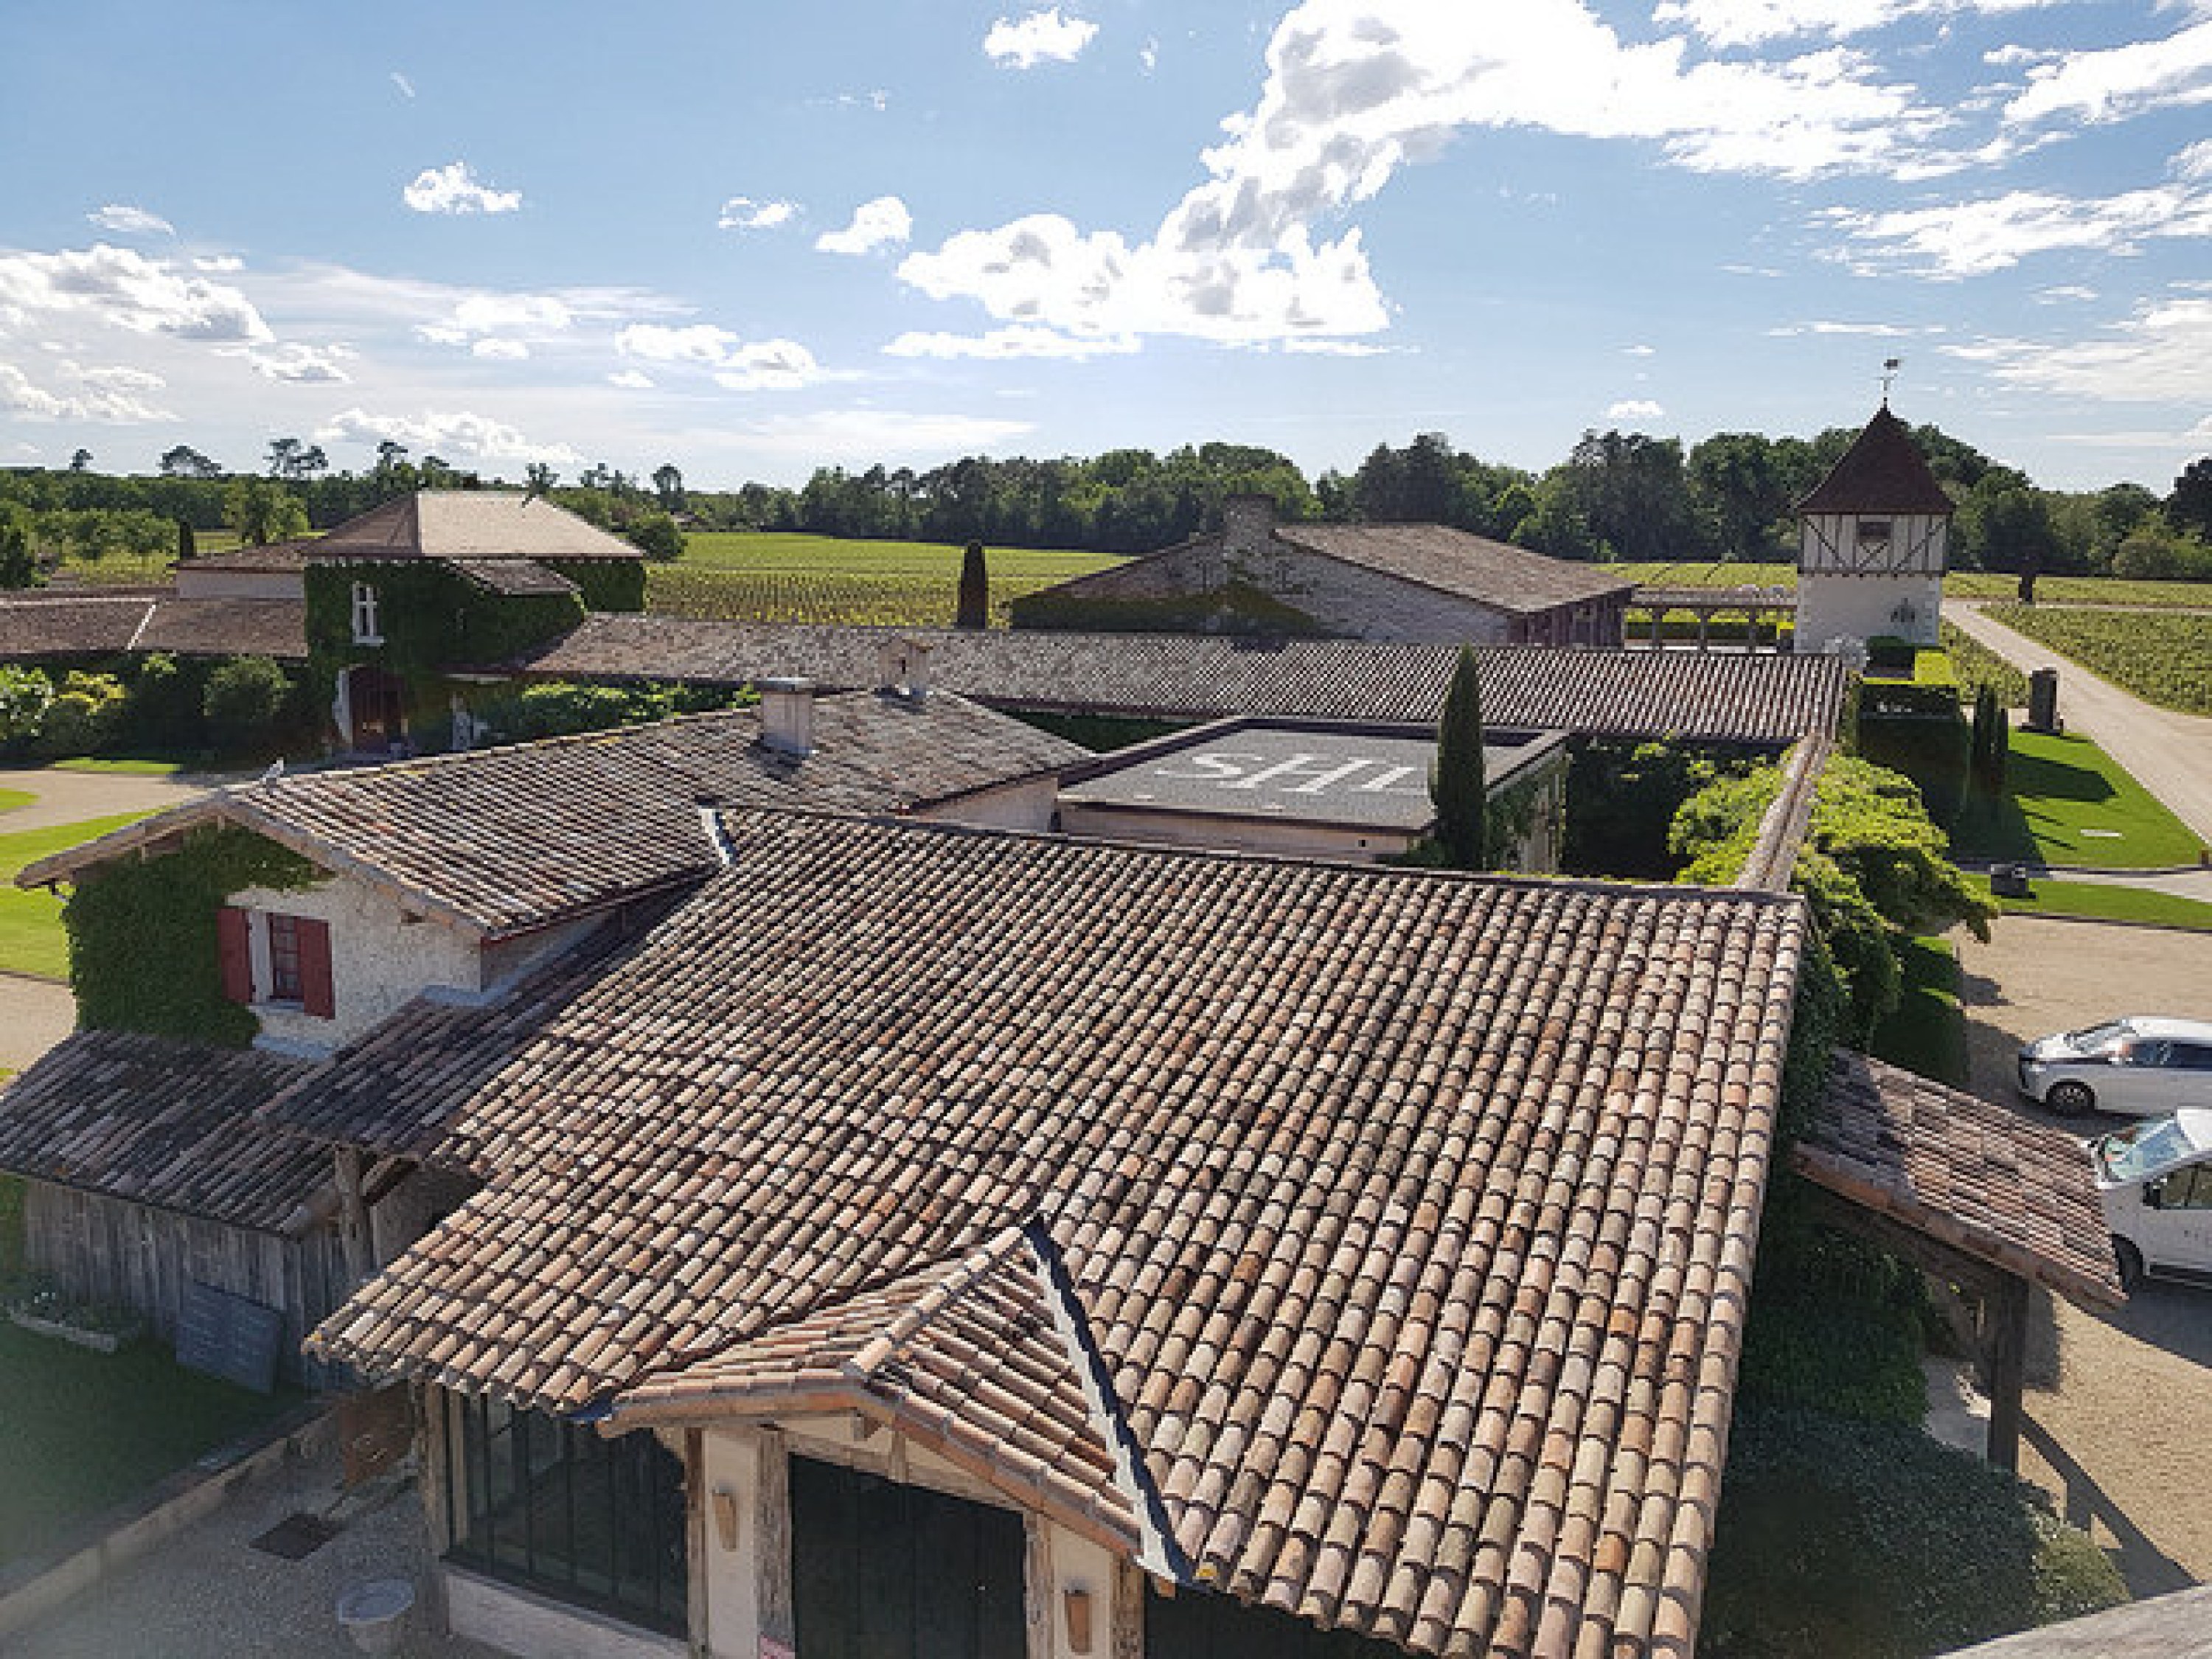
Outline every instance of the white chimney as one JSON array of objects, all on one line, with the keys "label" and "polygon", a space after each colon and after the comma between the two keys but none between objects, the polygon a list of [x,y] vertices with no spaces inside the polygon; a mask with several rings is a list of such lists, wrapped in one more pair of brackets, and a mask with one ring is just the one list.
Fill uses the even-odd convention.
[{"label": "white chimney", "polygon": [[928,657],[933,647],[929,642],[916,638],[902,636],[878,647],[878,690],[901,695],[917,703],[925,700],[929,690]]},{"label": "white chimney", "polygon": [[811,753],[813,744],[814,684],[805,677],[762,679],[758,684],[762,710],[762,739],[768,747],[801,758]]}]

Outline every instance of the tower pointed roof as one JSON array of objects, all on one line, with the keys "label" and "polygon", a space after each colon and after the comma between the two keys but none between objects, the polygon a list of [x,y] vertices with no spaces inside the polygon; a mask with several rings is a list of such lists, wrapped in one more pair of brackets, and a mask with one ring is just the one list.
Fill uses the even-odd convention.
[{"label": "tower pointed roof", "polygon": [[1852,445],[1819,484],[1796,505],[1798,514],[1849,514],[1863,512],[1950,514],[1956,506],[1937,481],[1905,424],[1891,412],[1886,399]]}]

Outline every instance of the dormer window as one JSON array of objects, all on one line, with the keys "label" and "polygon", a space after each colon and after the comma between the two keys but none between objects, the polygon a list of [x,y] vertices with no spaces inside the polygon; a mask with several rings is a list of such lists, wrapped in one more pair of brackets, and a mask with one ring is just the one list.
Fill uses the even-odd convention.
[{"label": "dormer window", "polygon": [[352,639],[355,644],[374,646],[384,643],[379,627],[378,596],[374,585],[356,580],[351,586]]}]

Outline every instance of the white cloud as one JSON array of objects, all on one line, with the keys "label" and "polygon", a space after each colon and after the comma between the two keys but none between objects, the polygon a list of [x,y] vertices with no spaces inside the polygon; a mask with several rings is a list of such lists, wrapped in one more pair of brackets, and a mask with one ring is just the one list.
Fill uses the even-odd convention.
[{"label": "white cloud", "polygon": [[799,389],[829,378],[810,350],[796,342],[782,339],[748,342],[729,331],[707,323],[677,327],[641,324],[624,327],[617,337],[617,348],[623,355],[653,362],[693,366],[712,370],[717,385],[735,391],[777,391]]},{"label": "white cloud", "polygon": [[1139,343],[1131,336],[1098,337],[1074,336],[1037,325],[1021,325],[990,331],[980,336],[964,336],[945,332],[909,331],[900,335],[883,349],[888,356],[921,358],[1004,360],[1046,358],[1083,359],[1098,356],[1130,354],[1139,349]]},{"label": "white cloud", "polygon": [[2191,296],[2151,301],[2100,337],[2058,343],[1999,337],[1944,349],[1946,354],[1984,367],[2000,384],[2056,398],[2110,402],[2173,402],[2197,410],[2212,404],[2212,297]]},{"label": "white cloud", "polygon": [[1629,399],[1619,401],[1608,405],[1605,412],[1606,418],[1612,421],[1638,422],[1656,420],[1664,416],[1665,410],[1660,404],[1646,399]]},{"label": "white cloud", "polygon": [[1098,25],[1078,17],[1065,16],[1057,6],[1049,9],[1033,11],[1017,20],[1002,16],[995,21],[984,39],[983,52],[1000,65],[1025,70],[1044,62],[1072,62],[1098,33]]},{"label": "white cloud", "polygon": [[1880,338],[1911,337],[1917,331],[1896,325],[1817,319],[1807,323],[1777,325],[1765,331],[1770,337],[1793,337],[1809,334],[1817,337],[1861,337]]},{"label": "white cloud", "polygon": [[1802,178],[1834,168],[1881,165],[1948,118],[1917,105],[1909,88],[1878,83],[1865,59],[1838,48],[1772,63],[1690,62],[1682,40],[1629,45],[1578,0],[1523,0],[1511,7],[1434,4],[1431,0],[1304,0],[1278,23],[1267,49],[1267,76],[1253,108],[1224,120],[1225,141],[1202,155],[1209,176],[1169,210],[1149,240],[1080,228],[1058,215],[1034,214],[992,229],[964,231],[902,262],[901,277],[931,298],[974,300],[996,322],[1042,326],[1076,338],[1171,333],[1231,343],[1364,335],[1386,327],[1389,313],[1356,228],[1329,234],[1330,222],[1383,190],[1401,167],[1435,158],[1462,130],[1525,128],[1583,137],[1654,143],[1676,164],[1698,171],[1741,171]]},{"label": "white cloud", "polygon": [[812,464],[863,464],[933,461],[967,453],[984,453],[1032,431],[1030,422],[941,412],[918,414],[865,406],[773,418],[724,430],[744,441],[747,448]]},{"label": "white cloud", "polygon": [[237,288],[183,274],[174,264],[102,243],[88,249],[46,253],[0,254],[0,322],[12,313],[82,314],[134,332],[206,342],[258,342],[272,338],[271,331],[251,301]]},{"label": "white cloud", "polygon": [[0,411],[34,421],[66,421],[128,425],[177,419],[175,413],[147,402],[144,394],[163,387],[161,377],[128,367],[81,368],[70,363],[60,364],[58,373],[74,383],[74,389],[59,392],[37,385],[15,366],[0,362]]},{"label": "white cloud", "polygon": [[885,195],[864,203],[855,210],[851,223],[842,231],[825,232],[817,238],[814,246],[817,251],[854,256],[864,255],[906,243],[912,231],[912,216],[899,197]]},{"label": "white cloud", "polygon": [[523,340],[489,337],[475,340],[470,347],[471,355],[478,359],[495,361],[520,361],[528,359],[532,356],[529,345]]},{"label": "white cloud", "polygon": [[1139,49],[1138,56],[1141,70],[1147,76],[1152,75],[1157,68],[1159,52],[1158,38],[1148,38]]},{"label": "white cloud", "polygon": [[2099,296],[2096,289],[2081,284],[2059,284],[2040,290],[2033,296],[2039,301],[2046,303],[2094,302]]},{"label": "white cloud", "polygon": [[626,389],[640,390],[653,388],[655,383],[649,376],[636,369],[624,369],[609,374],[607,379],[610,384]]},{"label": "white cloud", "polygon": [[465,161],[457,161],[442,168],[426,169],[403,190],[403,201],[410,209],[421,213],[454,215],[507,213],[519,210],[523,203],[520,191],[497,190],[477,179]]},{"label": "white cloud", "polygon": [[718,216],[718,228],[744,231],[758,231],[781,228],[794,221],[799,210],[798,204],[786,200],[760,200],[743,196],[732,196],[723,204]]},{"label": "white cloud", "polygon": [[343,346],[320,348],[291,342],[275,350],[246,352],[248,362],[256,373],[273,380],[298,384],[343,384],[352,379],[343,365],[356,354]]},{"label": "white cloud", "polygon": [[409,77],[398,70],[390,71],[390,81],[404,98],[410,101],[416,98],[416,90]]},{"label": "white cloud", "polygon": [[356,441],[372,445],[386,439],[394,439],[421,453],[434,453],[451,459],[459,455],[489,460],[542,461],[567,465],[581,461],[580,453],[567,445],[534,443],[518,429],[493,418],[471,412],[428,410],[416,416],[374,414],[356,406],[340,412],[313,434],[318,442]]},{"label": "white cloud", "polygon": [[1656,355],[1656,349],[1652,346],[1644,343],[1636,343],[1623,349],[1624,355],[1639,357],[1647,357]]},{"label": "white cloud", "polygon": [[416,325],[416,335],[434,343],[466,348],[477,358],[518,361],[531,356],[530,343],[548,342],[569,332],[578,319],[577,306],[562,295],[520,292],[478,292],[462,294],[440,319]]},{"label": "white cloud", "polygon": [[2170,171],[2178,178],[2187,180],[2212,180],[2212,138],[2192,143],[2176,154],[2169,164]]},{"label": "white cloud", "polygon": [[2018,124],[2068,115],[2092,124],[2108,123],[2162,107],[2212,102],[2212,19],[2205,19],[2164,40],[2136,42],[2118,47],[2065,54],[2029,71],[2029,87],[2005,107],[2006,119]]},{"label": "white cloud", "polygon": [[1876,30],[1912,15],[2008,13],[2060,3],[2062,0],[1666,0],[1653,11],[1655,23],[1685,25],[1716,46],[1741,46],[1814,35],[1838,39]]},{"label": "white cloud", "polygon": [[1321,356],[1349,358],[1361,358],[1395,355],[1392,348],[1364,342],[1336,338],[1291,338],[1280,343],[1280,350],[1290,355]]},{"label": "white cloud", "polygon": [[1832,209],[1820,217],[1845,234],[1854,246],[1841,257],[1863,275],[1899,269],[1936,278],[1955,279],[2004,270],[2036,254],[2066,249],[2091,250],[2107,256],[2135,254],[2149,240],[2212,237],[2212,190],[2184,181],[2100,198],[2067,198],[2043,191],[2015,191],[1990,199],[1881,213]]},{"label": "white cloud", "polygon": [[215,274],[235,273],[244,269],[243,259],[234,255],[195,256],[191,262],[194,268],[202,271]]},{"label": "white cloud", "polygon": [[122,234],[156,234],[174,236],[174,228],[168,221],[143,208],[122,204],[109,204],[87,215],[88,221],[97,228]]}]

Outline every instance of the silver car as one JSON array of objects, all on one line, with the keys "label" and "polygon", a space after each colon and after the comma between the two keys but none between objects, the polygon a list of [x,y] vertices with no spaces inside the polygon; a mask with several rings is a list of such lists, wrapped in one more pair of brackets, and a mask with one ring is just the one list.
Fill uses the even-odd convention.
[{"label": "silver car", "polygon": [[2058,1115],[2071,1117],[2094,1110],[2134,1116],[2157,1115],[2193,1106],[2212,1106],[2212,1022],[2154,1016],[2130,1016],[2071,1032],[2055,1034],[2023,1046],[2017,1055],[2021,1092]]}]

